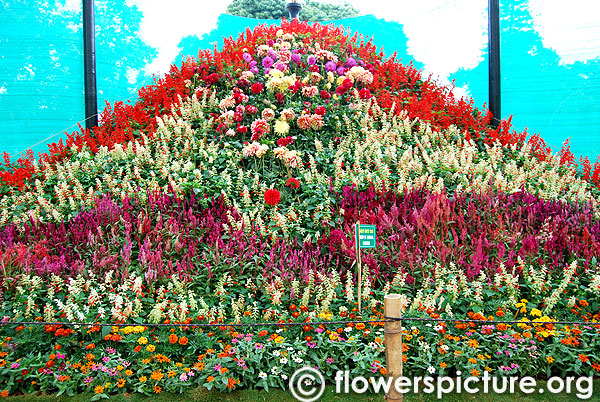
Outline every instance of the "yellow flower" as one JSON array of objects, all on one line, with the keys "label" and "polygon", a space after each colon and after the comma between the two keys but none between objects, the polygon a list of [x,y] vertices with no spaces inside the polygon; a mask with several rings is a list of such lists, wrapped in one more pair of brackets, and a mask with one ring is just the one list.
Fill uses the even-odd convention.
[{"label": "yellow flower", "polygon": [[542,313],[539,309],[533,308],[535,309],[532,309],[530,313],[532,316],[536,316],[541,317]]},{"label": "yellow flower", "polygon": [[155,349],[156,349],[154,345],[150,344],[146,347],[146,350],[151,353],[155,351]]},{"label": "yellow flower", "polygon": [[143,382],[147,381],[147,377],[145,376],[143,376],[139,378],[139,380],[141,383],[145,383]]},{"label": "yellow flower", "polygon": [[488,366],[487,365],[484,369],[485,371],[490,372],[493,370]]},{"label": "yellow flower", "polygon": [[94,388],[94,392],[97,394],[100,394],[104,392],[104,387],[100,385],[99,385]]},{"label": "yellow flower", "polygon": [[339,336],[338,335],[336,332],[332,332],[329,336],[329,339],[333,341],[338,339]]},{"label": "yellow flower", "polygon": [[277,120],[274,125],[274,132],[277,134],[282,135],[286,135],[289,131],[289,124],[285,121],[281,120]]},{"label": "yellow flower", "polygon": [[120,388],[121,388],[126,384],[126,380],[122,378],[120,378],[117,382],[117,387]]},{"label": "yellow flower", "polygon": [[144,359],[142,359],[142,363],[147,364],[151,363],[150,362],[150,359],[146,358]]},{"label": "yellow flower", "polygon": [[119,371],[122,371],[124,368],[124,366],[119,364],[117,367],[118,372]]},{"label": "yellow flower", "polygon": [[556,360],[551,356],[547,356],[546,359],[548,363],[552,363]]},{"label": "yellow flower", "polygon": [[133,374],[132,370],[128,369],[126,370],[124,371],[126,372],[124,372],[126,376],[131,376]]},{"label": "yellow flower", "polygon": [[138,343],[141,345],[145,344],[149,341],[148,340],[147,338],[142,336],[138,339]]}]

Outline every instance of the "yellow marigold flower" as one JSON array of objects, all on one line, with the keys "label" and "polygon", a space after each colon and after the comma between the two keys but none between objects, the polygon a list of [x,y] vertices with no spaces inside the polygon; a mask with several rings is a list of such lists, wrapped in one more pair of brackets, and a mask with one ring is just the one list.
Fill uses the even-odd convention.
[{"label": "yellow marigold flower", "polygon": [[535,316],[541,317],[542,316],[542,312],[538,309],[535,308],[530,311],[530,315]]},{"label": "yellow marigold flower", "polygon": [[151,353],[155,351],[155,349],[156,349],[154,345],[150,344],[146,347],[146,350]]},{"label": "yellow marigold flower", "polygon": [[329,339],[333,341],[337,340],[339,336],[336,332],[332,332],[331,334],[330,332]]},{"label": "yellow marigold flower", "polygon": [[488,366],[487,366],[483,369],[486,370],[487,372],[491,372],[493,370]]},{"label": "yellow marigold flower", "polygon": [[119,371],[122,371],[124,368],[124,366],[119,364],[117,367],[118,372]]},{"label": "yellow marigold flower", "polygon": [[148,340],[147,338],[142,336],[138,340],[138,342],[140,345],[147,344]]},{"label": "yellow marigold flower", "polygon": [[144,364],[148,364],[150,363],[150,359],[148,358],[144,358],[146,359],[142,359],[142,361]]}]

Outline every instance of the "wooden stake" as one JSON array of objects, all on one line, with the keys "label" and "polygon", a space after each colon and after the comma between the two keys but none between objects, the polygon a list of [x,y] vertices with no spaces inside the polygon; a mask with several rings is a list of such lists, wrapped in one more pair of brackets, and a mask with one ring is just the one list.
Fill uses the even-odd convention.
[{"label": "wooden stake", "polygon": [[[401,321],[386,322],[384,328],[387,374],[388,378],[392,378],[391,387],[385,397],[385,401],[403,401],[403,394],[399,392],[394,385],[395,380],[403,375],[403,353],[402,348],[403,338]],[[401,296],[398,294],[389,294],[384,297],[384,316],[392,318],[401,318],[402,307]]]},{"label": "wooden stake", "polygon": [[361,259],[360,236],[360,223],[357,221],[355,229],[356,251],[356,259],[358,270],[358,307],[359,315],[361,312],[361,300],[362,274]]}]

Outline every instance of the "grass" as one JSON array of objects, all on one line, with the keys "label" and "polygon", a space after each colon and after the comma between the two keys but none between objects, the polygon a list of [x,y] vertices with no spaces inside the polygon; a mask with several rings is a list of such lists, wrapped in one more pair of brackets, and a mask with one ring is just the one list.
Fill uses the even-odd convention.
[{"label": "grass", "polygon": [[[112,395],[111,401],[133,402],[151,399],[158,402],[182,402],[192,401],[207,402],[212,401],[235,402],[292,402],[296,401],[289,391],[273,389],[268,392],[257,390],[242,390],[229,393],[222,393],[215,391],[209,392],[202,388],[197,388],[182,394],[175,394],[163,393],[149,397],[139,394],[130,394]],[[563,402],[580,401],[575,392],[568,394],[563,393],[554,395],[547,392],[541,393],[536,392],[528,395],[520,393],[514,394],[481,394],[454,393],[444,395],[441,399],[445,402],[512,402],[516,399],[520,402]],[[384,400],[384,395],[368,393],[362,394],[335,394],[335,386],[328,386],[320,401],[378,402]],[[72,397],[49,395],[26,395],[7,398],[14,402],[51,402],[70,402],[89,401],[91,394],[87,393]],[[422,402],[439,401],[435,394],[407,394],[404,398],[404,402]],[[593,382],[593,395],[587,401],[600,401],[600,379]],[[541,387],[545,388],[547,383],[540,381]]]}]

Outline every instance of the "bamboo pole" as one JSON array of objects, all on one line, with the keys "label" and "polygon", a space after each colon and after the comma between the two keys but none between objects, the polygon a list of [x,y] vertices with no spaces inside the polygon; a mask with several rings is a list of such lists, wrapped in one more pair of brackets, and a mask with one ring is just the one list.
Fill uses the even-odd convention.
[{"label": "bamboo pole", "polygon": [[[392,385],[385,397],[385,401],[403,401],[403,394],[399,392],[394,385],[395,380],[403,375],[402,326],[401,321],[386,322],[384,326],[387,375],[391,380]],[[384,297],[384,316],[391,318],[401,318],[402,307],[401,296],[398,294],[389,294]]]}]

